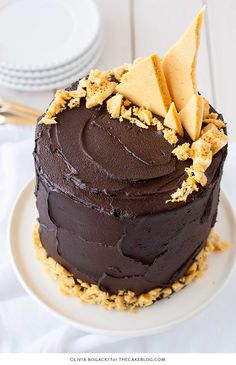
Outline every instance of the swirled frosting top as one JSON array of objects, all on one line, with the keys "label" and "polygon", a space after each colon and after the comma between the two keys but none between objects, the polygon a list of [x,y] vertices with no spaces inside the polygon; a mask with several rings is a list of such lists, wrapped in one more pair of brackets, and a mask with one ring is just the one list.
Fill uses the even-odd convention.
[{"label": "swirled frosting top", "polygon": [[[172,154],[174,147],[163,137],[163,133],[154,126],[147,129],[140,128],[126,120],[121,122],[117,119],[111,119],[105,105],[88,109],[83,100],[79,108],[67,109],[57,115],[57,125],[38,125],[36,133],[36,166],[40,175],[53,189],[57,189],[87,205],[111,214],[122,216],[142,215],[146,213],[152,213],[175,208],[177,203],[166,203],[171,193],[177,189],[186,178],[185,168],[190,166],[191,160],[181,161]],[[211,165],[207,170],[208,184],[210,184],[216,173],[222,157],[220,150],[214,157]],[[188,137],[179,137],[179,144],[190,141]],[[195,194],[191,194],[188,199],[194,199]],[[178,206],[184,203],[179,201]]]}]

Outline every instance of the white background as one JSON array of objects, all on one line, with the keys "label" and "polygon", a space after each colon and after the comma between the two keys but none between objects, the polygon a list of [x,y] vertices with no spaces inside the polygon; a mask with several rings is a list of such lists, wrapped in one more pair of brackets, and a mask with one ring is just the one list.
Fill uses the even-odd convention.
[{"label": "white background", "polygon": [[[10,208],[18,192],[33,173],[31,153],[33,146],[33,129],[8,126],[0,127],[0,200],[1,204],[0,217],[0,242],[1,256],[0,279],[0,352],[39,352],[101,352],[211,352],[236,352],[236,330],[235,317],[236,299],[235,276],[221,295],[203,312],[194,318],[165,333],[138,339],[127,340],[84,333],[70,327],[50,315],[30,298],[25,293],[15,277],[10,264],[6,246],[6,226]],[[228,124],[231,141],[236,141],[235,85],[236,81],[236,0],[229,0],[97,0],[105,28],[105,47],[103,55],[96,66],[102,70],[128,62],[137,57],[157,52],[162,56],[171,44],[177,40],[204,3],[207,3],[207,12],[202,34],[198,68],[198,89],[223,114]],[[25,93],[9,90],[0,86],[0,94],[11,99],[43,110],[52,98],[54,92]],[[226,164],[223,186],[230,197],[232,203],[235,207],[236,199],[234,185],[236,164],[235,159],[235,144],[231,144],[230,154]]]}]

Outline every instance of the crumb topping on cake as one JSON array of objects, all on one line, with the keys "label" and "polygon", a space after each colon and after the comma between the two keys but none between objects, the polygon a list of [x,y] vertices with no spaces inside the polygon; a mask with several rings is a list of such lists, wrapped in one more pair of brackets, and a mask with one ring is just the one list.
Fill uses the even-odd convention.
[{"label": "crumb topping on cake", "polygon": [[107,109],[112,118],[119,118],[121,111],[121,109],[123,97],[122,95],[117,93],[117,94],[113,96],[107,100]]},{"label": "crumb topping on cake", "polygon": [[[193,141],[184,143],[173,149],[172,153],[180,160],[192,159],[193,163],[186,171],[187,177],[180,187],[171,196],[171,202],[185,201],[189,195],[198,190],[198,184],[205,186],[207,182],[205,172],[212,162],[212,156],[226,145],[228,139],[224,131],[226,125],[220,118],[217,113],[210,113],[209,101],[198,93],[196,83],[196,63],[201,27],[205,9],[204,6],[188,29],[176,44],[170,49],[162,60],[155,54],[145,58],[138,58],[131,64],[126,64],[107,71],[92,70],[87,77],[80,80],[75,90],[58,90],[46,113],[38,123],[48,125],[57,123],[57,115],[68,108],[80,107],[81,98],[85,99],[86,108],[91,108],[105,104],[110,117],[121,122],[127,121],[144,130],[155,126],[162,134],[164,139],[174,146],[178,143],[179,136],[184,137],[185,131]],[[164,121],[159,120],[158,117],[164,117]]]},{"label": "crumb topping on cake", "polygon": [[98,105],[102,105],[104,101],[105,100],[110,96],[112,95],[114,91],[117,84],[116,82],[112,81],[110,81],[108,76],[106,72],[102,72],[97,70],[92,70],[90,73],[89,77],[86,81],[86,106],[87,108],[91,108]]},{"label": "crumb topping on cake", "polygon": [[172,152],[178,159],[178,160],[183,161],[188,159],[192,157],[192,151],[190,147],[190,143],[186,142],[185,143],[176,147]]},{"label": "crumb topping on cake", "polygon": [[187,175],[187,179],[183,181],[181,187],[177,189],[177,191],[171,194],[171,199],[167,200],[166,203],[172,202],[173,203],[182,201],[186,201],[189,195],[193,193],[194,191],[198,191],[199,189],[197,185],[197,182],[199,181],[196,180],[194,170],[192,165],[190,168],[185,168],[185,171]]},{"label": "crumb topping on cake", "polygon": [[203,128],[202,133],[201,139],[209,143],[210,143],[211,147],[212,154],[214,155],[228,143],[228,137],[225,135],[223,130],[219,130],[213,123],[211,123],[209,124]]},{"label": "crumb topping on cake", "polygon": [[177,138],[175,130],[167,128],[164,128],[163,131],[163,135],[166,140],[172,145],[175,145],[178,141],[178,136]]},{"label": "crumb topping on cake", "polygon": [[54,98],[50,105],[45,114],[40,120],[38,124],[56,124],[56,116],[64,110],[66,109],[67,105],[71,109],[75,107],[79,107],[80,105],[80,100],[81,98],[86,96],[86,91],[79,85],[78,85],[76,90],[71,91],[63,90],[57,90]]}]

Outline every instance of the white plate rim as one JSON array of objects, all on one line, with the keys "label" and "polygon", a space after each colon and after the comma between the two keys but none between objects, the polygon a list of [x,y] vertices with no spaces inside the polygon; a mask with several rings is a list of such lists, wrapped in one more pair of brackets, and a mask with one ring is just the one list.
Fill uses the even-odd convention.
[{"label": "white plate rim", "polygon": [[[69,62],[71,62],[80,56],[84,54],[94,41],[96,38],[100,28],[101,28],[101,19],[100,14],[98,10],[98,8],[94,0],[86,0],[86,1],[88,8],[88,12],[92,10],[95,14],[96,12],[97,29],[91,40],[84,48],[79,51],[75,52],[71,55],[66,57],[62,60],[58,60],[50,63],[40,64],[17,64],[5,62],[4,61],[0,62],[0,67],[8,69],[21,70],[35,70],[39,71],[40,70],[44,70],[56,67],[59,67]],[[0,5],[0,9],[6,6],[8,3],[16,1],[17,0],[4,0]],[[65,2],[65,3],[68,7],[69,2]]]},{"label": "white plate rim", "polygon": [[[14,253],[13,244],[11,238],[12,234],[14,218],[16,214],[17,206],[32,184],[35,184],[35,178],[32,178],[23,188],[18,195],[9,217],[7,230],[8,246],[9,253],[14,271],[21,284],[27,293],[32,297],[44,308],[55,317],[66,322],[74,327],[89,333],[93,333],[101,335],[107,335],[115,337],[125,337],[123,338],[137,337],[155,334],[163,332],[178,325],[179,324],[191,318],[202,311],[205,308],[222,292],[231,278],[236,266],[236,250],[234,254],[234,259],[230,269],[222,285],[215,290],[214,294],[210,297],[197,308],[191,312],[181,317],[177,320],[170,322],[157,328],[155,327],[139,330],[122,331],[120,330],[113,331],[82,324],[69,318],[63,314],[58,312],[43,302],[31,288],[27,285],[18,269]],[[233,228],[233,234],[234,238],[232,243],[230,244],[235,245],[235,233],[236,221],[234,212],[225,193],[221,189],[221,198],[226,206],[229,215],[230,215],[234,225]],[[180,292],[174,295],[181,294],[181,290]],[[88,305],[85,302],[84,305]]]},{"label": "white plate rim", "polygon": [[84,66],[88,60],[98,47],[98,46],[102,44],[104,40],[104,34],[101,29],[97,38],[91,46],[85,53],[74,60],[65,64],[61,66],[45,70],[38,71],[38,70],[33,71],[25,70],[27,71],[19,70],[9,70],[9,71],[5,69],[0,66],[0,74],[3,78],[10,79],[17,81],[26,80],[33,80],[37,79],[41,80],[47,78],[54,78],[66,72],[72,72],[70,71],[77,68],[80,66]]},{"label": "white plate rim", "polygon": [[91,62],[96,56],[99,52],[103,45],[103,39],[104,38],[100,37],[99,41],[94,45],[82,60],[78,60],[78,62],[74,64],[71,68],[66,71],[63,68],[60,73],[52,75],[46,75],[42,77],[34,77],[28,78],[30,77],[24,78],[23,76],[19,77],[14,77],[3,74],[0,69],[0,80],[3,82],[14,85],[30,86],[38,85],[36,86],[58,83],[62,80],[69,78],[75,74],[81,71],[86,68],[88,64],[91,64]]},{"label": "white plate rim", "polygon": [[104,44],[102,44],[99,49],[97,53],[84,68],[74,73],[73,74],[70,78],[66,78],[62,80],[55,82],[46,84],[34,85],[26,85],[18,83],[19,84],[14,84],[7,82],[6,82],[0,78],[0,83],[1,85],[9,88],[14,90],[25,91],[29,91],[36,92],[40,91],[53,90],[59,88],[67,87],[68,86],[82,77],[86,76],[89,72],[95,65],[98,61],[101,56],[103,49]]}]

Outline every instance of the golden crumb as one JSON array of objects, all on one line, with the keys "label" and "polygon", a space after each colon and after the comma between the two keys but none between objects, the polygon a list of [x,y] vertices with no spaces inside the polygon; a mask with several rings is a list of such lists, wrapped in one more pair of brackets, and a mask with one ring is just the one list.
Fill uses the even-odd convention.
[{"label": "golden crumb", "polygon": [[183,181],[181,187],[177,189],[177,191],[171,194],[171,199],[166,201],[166,203],[170,202],[174,203],[175,202],[179,202],[184,201],[185,203],[188,197],[188,196],[194,192],[199,190],[196,179],[195,179],[193,166],[189,167],[191,168],[186,168],[185,171],[187,174],[187,179]]},{"label": "golden crumb", "polygon": [[[121,94],[117,93],[111,97],[107,99],[107,109],[112,118],[118,118],[121,123],[124,119],[128,120],[131,124],[135,124],[136,126],[147,130],[149,126],[157,126],[157,129],[160,130],[164,129],[162,123],[155,117],[153,117],[152,113],[147,109],[133,105],[129,100],[124,98]],[[170,129],[166,130],[165,135],[169,142],[173,144],[178,140],[175,134],[175,132]]]},{"label": "golden crumb", "polygon": [[106,80],[98,84],[90,82],[87,85],[86,92],[87,90],[86,101],[86,106],[87,108],[91,108],[97,105],[102,105],[104,100],[108,98],[114,91],[117,84],[115,82],[111,82],[107,80]]},{"label": "golden crumb", "polygon": [[49,106],[46,112],[45,116],[48,118],[52,118],[66,109],[66,104],[69,99],[70,99],[69,92],[68,92],[65,90],[57,90],[55,94],[55,96],[53,100]]},{"label": "golden crumb", "polygon": [[176,133],[173,129],[165,128],[163,130],[163,135],[166,140],[172,145],[177,143],[178,141],[178,136],[177,138]]},{"label": "golden crumb", "polygon": [[153,116],[151,123],[152,126],[157,126],[158,122],[159,122],[158,118],[154,117]]},{"label": "golden crumb", "polygon": [[87,80],[85,78],[81,78],[83,79],[80,79],[79,84],[81,88],[86,88],[87,86]]},{"label": "golden crumb", "polygon": [[190,144],[186,142],[186,143],[183,144],[176,147],[172,152],[178,159],[179,160],[183,161],[188,159],[192,157],[192,151],[190,147]]},{"label": "golden crumb", "polygon": [[131,101],[130,101],[127,99],[125,99],[123,103],[124,106],[130,106],[132,104]]},{"label": "golden crumb", "polygon": [[123,65],[108,71],[109,76],[110,75],[113,75],[114,76],[116,80],[120,82],[123,75],[127,72],[128,72],[131,66],[131,64],[127,64]]},{"label": "golden crumb", "polygon": [[179,282],[175,282],[172,286],[172,288],[174,292],[178,292],[180,290],[184,287],[184,284]]},{"label": "golden crumb", "polygon": [[[86,95],[86,90],[84,88],[83,89],[79,83],[77,86],[77,87],[76,91],[74,91],[74,95],[77,95],[75,96],[82,98],[80,97],[85,97]],[[72,94],[73,92],[73,91],[71,92]]]},{"label": "golden crumb", "polygon": [[148,129],[148,126],[142,122],[138,119],[133,117],[134,118],[130,118],[130,122],[133,124],[134,124],[138,127],[145,129]]},{"label": "golden crumb", "polygon": [[117,93],[118,94],[116,94],[107,100],[107,109],[112,118],[119,118],[121,111],[121,109],[123,97],[122,95]]},{"label": "golden crumb", "polygon": [[38,124],[56,124],[56,116],[60,113],[66,109],[67,105],[71,109],[75,107],[79,107],[80,105],[80,101],[81,97],[85,97],[86,95],[86,91],[79,85],[78,85],[76,90],[71,90],[71,91],[60,89],[56,91],[53,101],[52,101],[47,110],[44,117],[40,120]]},{"label": "golden crumb", "polygon": [[70,99],[71,98],[70,91],[69,91],[62,89],[58,89],[55,94],[55,96],[54,100],[58,99],[56,98],[63,100],[65,103],[65,101]]},{"label": "golden crumb", "polygon": [[153,299],[152,295],[148,294],[150,293],[144,293],[146,294],[141,294],[138,298],[137,300],[139,308],[140,307],[146,307],[153,303]]},{"label": "golden crumb", "polygon": [[206,118],[209,119],[216,119],[214,120],[218,119],[218,113],[212,113],[214,112],[210,113],[209,113]]},{"label": "golden crumb", "polygon": [[[231,245],[227,242],[222,241],[222,240],[218,234],[212,230],[211,231],[208,240],[209,242],[209,246],[211,243],[210,249],[211,247],[211,252],[216,251],[223,251],[229,248],[230,246]],[[206,251],[207,253],[207,250]]]},{"label": "golden crumb", "polygon": [[33,236],[36,253],[37,258],[42,261],[46,269],[54,280],[58,283],[60,289],[63,294],[78,297],[82,302],[100,305],[103,309],[109,310],[126,311],[135,312],[136,308],[148,307],[159,299],[168,297],[175,292],[179,291],[194,280],[201,277],[207,268],[207,265],[205,261],[210,254],[215,251],[223,251],[229,248],[229,244],[222,241],[219,236],[212,230],[211,230],[204,247],[196,257],[194,261],[188,269],[185,275],[173,283],[171,288],[156,288],[149,291],[149,292],[138,295],[129,290],[119,290],[117,294],[110,294],[101,290],[96,284],[89,284],[79,279],[75,279],[69,271],[64,268],[53,259],[47,256],[46,252],[41,243],[38,231],[39,225],[36,224],[33,232]]},{"label": "golden crumb", "polygon": [[205,119],[204,118],[203,123],[208,124],[212,123],[213,124],[218,128],[220,129],[221,128],[225,128],[226,126],[226,125],[222,120],[210,117],[210,115]]},{"label": "golden crumb", "polygon": [[[207,178],[205,172],[210,165],[212,161],[213,155],[216,153],[227,144],[228,138],[225,134],[223,130],[219,130],[215,124],[216,123],[210,123],[201,130],[201,136],[194,142],[190,145],[185,143],[181,146],[177,146],[172,152],[179,160],[187,160],[185,159],[190,158],[194,161],[189,171],[188,177],[182,184],[181,188],[178,188],[176,192],[171,195],[171,199],[166,202],[171,202],[186,201],[187,197],[194,191],[198,190],[196,183],[198,183],[204,186],[207,184]],[[218,113],[211,113],[210,115],[213,121],[217,121]]]},{"label": "golden crumb", "polygon": [[88,79],[89,81],[90,82],[97,85],[98,86],[102,85],[103,83],[108,81],[107,73],[103,71],[101,71],[97,69],[90,71]]},{"label": "golden crumb", "polygon": [[56,119],[55,121],[55,117],[48,118],[45,116],[43,117],[42,117],[38,123],[39,125],[42,124],[48,125],[53,124],[57,124]]},{"label": "golden crumb", "polygon": [[74,107],[79,107],[80,105],[80,98],[78,97],[74,97],[76,98],[72,98],[68,103],[68,107],[71,109],[76,108]]},{"label": "golden crumb", "polygon": [[68,91],[68,104],[67,104],[70,109],[81,106],[80,105],[80,102],[81,98],[86,96],[86,90],[84,89],[78,84],[76,90],[74,90]]},{"label": "golden crumb", "polygon": [[133,114],[138,117],[139,120],[145,124],[149,126],[152,125],[152,119],[153,119],[151,111],[148,110],[142,107],[133,107]]},{"label": "golden crumb", "polygon": [[121,106],[121,117],[125,119],[130,120],[132,116],[132,109],[131,107],[127,109],[123,106]]},{"label": "golden crumb", "polygon": [[203,129],[201,133],[202,133],[202,136],[200,138],[211,145],[211,150],[213,155],[215,154],[221,149],[228,143],[228,139],[227,135],[224,134],[224,131],[219,131],[217,127],[212,123],[211,123],[204,127]]},{"label": "golden crumb", "polygon": [[197,182],[201,184],[203,186],[205,186],[207,183],[207,178],[204,172],[203,168],[201,164],[197,164],[199,165],[193,165],[193,174],[196,181]]},{"label": "golden crumb", "polygon": [[157,130],[160,131],[164,129],[164,127],[162,123],[156,118],[152,118],[156,120],[156,122]]},{"label": "golden crumb", "polygon": [[193,165],[195,166],[198,165],[202,166],[202,171],[205,171],[210,165],[212,161],[212,157],[211,144],[201,138],[198,139],[198,140],[193,143],[191,148],[192,152]]},{"label": "golden crumb", "polygon": [[91,108],[97,105],[102,105],[103,101],[109,97],[114,91],[117,84],[116,82],[112,81],[110,81],[110,76],[108,72],[101,71],[99,70],[91,70],[87,80],[85,79],[80,80],[79,85],[82,89],[85,88],[86,90],[86,106],[87,108]]}]

